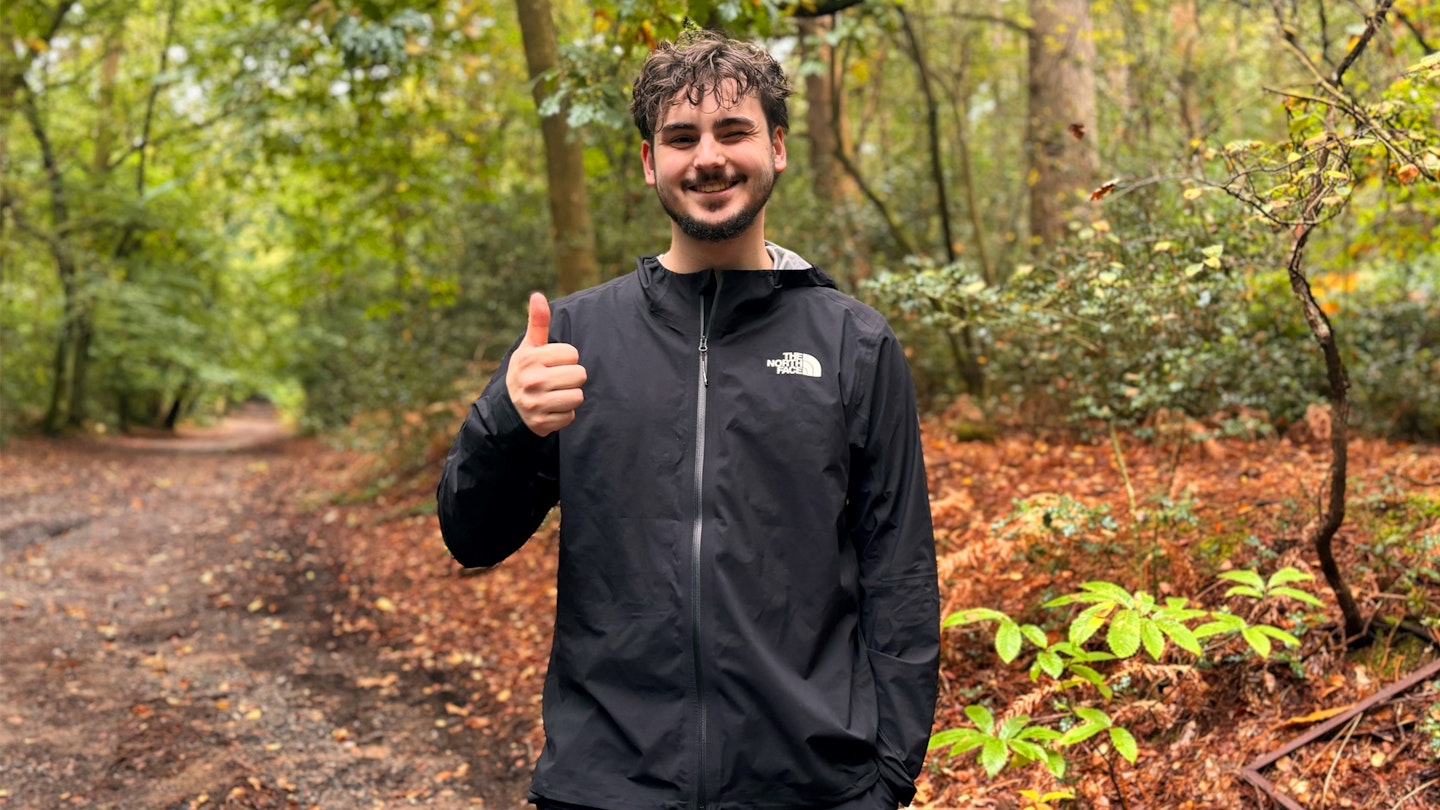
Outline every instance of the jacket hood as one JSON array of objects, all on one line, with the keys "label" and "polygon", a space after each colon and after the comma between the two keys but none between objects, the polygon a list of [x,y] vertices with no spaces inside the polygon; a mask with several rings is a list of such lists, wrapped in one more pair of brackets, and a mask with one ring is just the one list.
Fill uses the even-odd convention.
[{"label": "jacket hood", "polygon": [[757,315],[770,308],[785,288],[833,288],[837,285],[829,275],[794,252],[770,242],[765,243],[775,267],[761,270],[718,270],[708,269],[693,273],[677,273],[663,267],[657,255],[642,256],[637,261],[637,274],[651,312],[673,328],[687,334],[699,334],[701,325],[700,306],[704,303],[710,314],[706,319],[714,335],[725,335],[737,322]]}]

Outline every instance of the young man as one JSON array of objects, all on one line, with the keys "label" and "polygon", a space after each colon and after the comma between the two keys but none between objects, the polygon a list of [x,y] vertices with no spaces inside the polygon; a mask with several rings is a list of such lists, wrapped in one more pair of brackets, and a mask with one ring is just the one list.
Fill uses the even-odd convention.
[{"label": "young man", "polygon": [[787,82],[781,67],[760,48],[703,32],[653,52],[635,85],[633,105],[645,175],[673,222],[669,250],[639,259],[636,272],[553,303],[534,293],[527,330],[473,406],[447,459],[437,495],[445,543],[463,566],[494,566],[524,543],[559,499],[562,507],[554,644],[544,690],[545,746],[535,770],[530,799],[542,808],[769,810],[890,810],[911,800],[930,732],[936,695],[939,629],[935,556],[913,388],[905,355],[881,315],[835,290],[825,273],[764,239],[765,206],[776,178],[786,168]]}]

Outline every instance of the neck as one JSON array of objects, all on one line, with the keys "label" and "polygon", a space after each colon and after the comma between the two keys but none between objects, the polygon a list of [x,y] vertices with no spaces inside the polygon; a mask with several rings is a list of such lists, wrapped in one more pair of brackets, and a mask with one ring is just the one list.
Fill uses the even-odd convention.
[{"label": "neck", "polygon": [[736,269],[749,270],[772,269],[773,262],[765,246],[763,220],[758,217],[752,227],[736,238],[722,242],[706,242],[692,239],[672,223],[672,240],[668,250],[663,257],[663,265],[672,272],[683,273],[692,273],[707,269],[730,270]]}]

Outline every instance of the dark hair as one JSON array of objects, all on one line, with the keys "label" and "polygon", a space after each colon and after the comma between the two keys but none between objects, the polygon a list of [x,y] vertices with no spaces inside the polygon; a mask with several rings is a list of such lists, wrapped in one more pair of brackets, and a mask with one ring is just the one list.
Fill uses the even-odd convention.
[{"label": "dark hair", "polygon": [[[633,87],[631,113],[642,138],[653,143],[653,136],[665,108],[682,99],[699,106],[710,94],[726,93],[720,100],[725,105],[733,104],[753,92],[757,95],[770,127],[789,131],[789,114],[786,100],[791,91],[783,70],[776,60],[763,49],[709,30],[682,33],[674,43],[662,42],[647,59]],[[733,82],[733,92],[726,86]]]}]

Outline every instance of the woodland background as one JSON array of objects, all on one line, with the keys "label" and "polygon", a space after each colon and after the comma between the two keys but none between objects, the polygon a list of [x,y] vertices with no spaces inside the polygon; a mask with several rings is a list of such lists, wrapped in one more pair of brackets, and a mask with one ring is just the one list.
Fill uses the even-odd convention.
[{"label": "woodland background", "polygon": [[[1308,650],[1270,668],[1253,649],[1206,650],[1239,703],[1257,711],[1281,670],[1309,685],[1287,692],[1287,709],[1305,705],[1338,676],[1357,699],[1373,680],[1346,668],[1345,647],[1381,628],[1433,640],[1440,620],[1440,501],[1434,493],[1440,402],[1440,5],[1426,0],[1017,0],[946,2],[307,0],[15,0],[0,15],[0,437],[154,435],[216,421],[244,401],[269,400],[290,424],[366,461],[331,501],[367,504],[377,525],[424,510],[435,467],[465,407],[523,325],[526,292],[568,293],[630,271],[636,255],[664,249],[669,227],[644,185],[627,105],[629,84],[649,48],[691,24],[723,28],[771,47],[793,75],[791,160],[768,210],[768,236],[827,269],[844,289],[885,311],[908,347],[926,415],[927,451],[949,610],[986,605],[1041,623],[1052,641],[1067,625],[1042,622],[1039,605],[1092,576],[1220,604],[1213,576],[1228,569],[1294,567],[1328,578],[1322,608],[1251,613],[1296,635]],[[1025,697],[983,632],[951,632],[941,729],[982,724],[964,705]],[[1119,760],[1092,741],[1067,788],[1103,807]],[[543,603],[550,569],[532,556],[505,573],[507,599]],[[514,682],[496,680],[487,700],[536,686],[545,635],[529,627]],[[389,620],[416,577],[366,545]],[[981,795],[974,768],[934,764],[925,799]],[[1180,692],[1164,714],[1146,702],[1151,734],[1175,736],[1206,709]],[[1169,675],[1120,668],[1103,680],[1132,684],[1131,708]],[[1398,726],[1440,741],[1440,701]],[[411,549],[425,524],[365,540]],[[1346,453],[1354,455],[1346,529]]]}]

